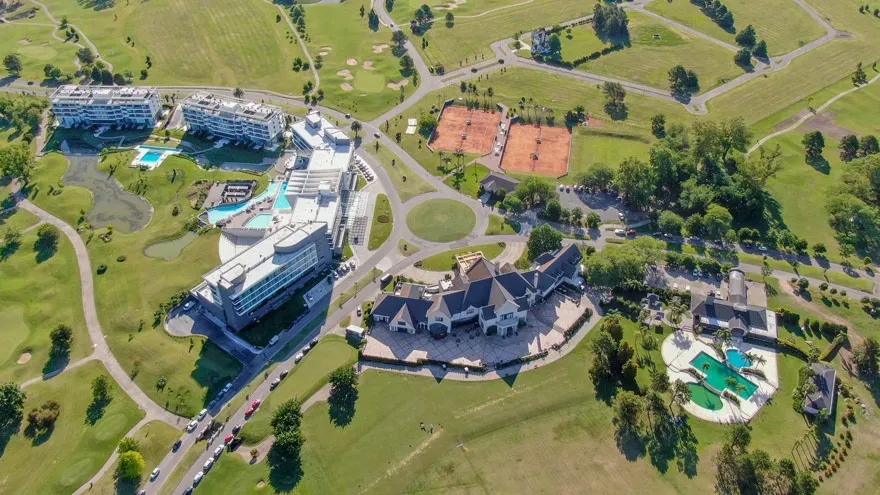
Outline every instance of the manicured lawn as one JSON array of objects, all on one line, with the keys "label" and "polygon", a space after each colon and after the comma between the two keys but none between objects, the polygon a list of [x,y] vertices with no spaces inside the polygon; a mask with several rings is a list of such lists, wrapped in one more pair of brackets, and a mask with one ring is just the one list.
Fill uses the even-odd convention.
[{"label": "manicured lawn", "polygon": [[475,198],[479,198],[480,186],[480,181],[488,175],[489,169],[485,166],[479,163],[475,163],[466,166],[450,175],[450,176],[443,181],[448,186],[465,195]]},{"label": "manicured lawn", "polygon": [[18,231],[23,230],[34,225],[39,221],[38,217],[29,211],[18,208],[17,209],[8,211],[0,215],[0,229],[4,234],[8,228]]},{"label": "manicured lawn", "polygon": [[[668,88],[668,72],[671,67],[682,64],[696,72],[699,78],[701,93],[741,74],[742,70],[734,64],[731,52],[709,41],[695,37],[639,12],[629,12],[629,46],[622,50],[607,54],[594,61],[590,61],[577,68],[585,71],[609,75],[663,89]],[[586,46],[565,50],[569,41],[563,32],[563,58],[572,61],[601,49],[593,47],[597,42],[601,44],[590,23],[573,29],[572,34],[573,40],[587,38]]]},{"label": "manicured lawn", "polygon": [[260,407],[247,422],[240,435],[247,445],[255,445],[273,433],[270,422],[275,409],[283,402],[293,398],[303,401],[328,382],[330,373],[341,366],[354,364],[357,359],[357,349],[348,344],[344,338],[336,335],[329,335],[324,337],[314,349],[298,364],[292,368],[290,373],[272,393],[265,397]]},{"label": "manicured lawn", "polygon": [[[74,63],[77,47],[71,43],[64,43],[51,37],[55,28],[44,24],[52,24],[44,15],[39,15],[36,19],[23,19],[15,23],[7,23],[0,25],[0,54],[18,54],[23,65],[20,77],[25,80],[43,81],[45,77],[43,67],[47,64],[51,64],[59,68],[65,73],[72,75],[78,69]],[[58,33],[63,39],[63,31]]]},{"label": "manicured lawn", "polygon": [[393,224],[394,220],[388,197],[384,194],[379,194],[376,198],[376,200],[370,232],[368,244],[368,249],[373,250],[378,249],[389,237],[393,228]]},{"label": "manicured lawn", "polygon": [[497,257],[505,250],[505,243],[492,243],[490,244],[476,245],[444,252],[428,257],[421,261],[419,268],[430,271],[448,271],[453,269],[456,265],[456,261],[455,257],[462,254],[476,252],[482,252],[484,257],[491,260]]},{"label": "manicured lawn", "polygon": [[519,233],[521,227],[519,223],[499,215],[493,214],[489,214],[489,224],[485,233],[485,235],[506,235]]},{"label": "manicured lawn", "polygon": [[27,398],[24,408],[25,414],[50,399],[60,403],[60,415],[53,430],[49,433],[32,436],[22,430],[8,441],[0,458],[0,471],[3,475],[4,485],[10,487],[16,493],[72,493],[98,471],[116,447],[118,442],[144,415],[111,378],[112,400],[94,422],[90,422],[87,412],[92,399],[91,382],[98,374],[110,375],[100,362],[91,362],[67,372],[49,381],[40,383],[26,389]]},{"label": "manicured lawn", "polygon": [[[152,471],[170,451],[175,440],[180,437],[181,431],[161,421],[156,420],[142,426],[132,437],[140,443],[140,453],[144,456],[145,463],[141,482],[146,481]],[[112,493],[123,494],[134,494],[139,487],[140,483],[135,484],[127,480],[119,480],[114,476],[117,464],[96,482],[90,492],[97,494],[108,494]],[[163,477],[169,473],[162,473]]]},{"label": "manicured lawn", "polygon": [[380,161],[393,183],[402,202],[406,202],[414,197],[424,194],[437,191],[434,187],[411,169],[408,165],[387,148],[380,146],[378,152],[373,148],[367,151]]},{"label": "manicured lawn", "polygon": [[472,209],[466,205],[455,200],[443,199],[433,199],[419,204],[410,210],[407,216],[407,225],[413,233],[423,239],[436,242],[448,242],[462,238],[472,231],[476,224],[476,217]]},{"label": "manicured lawn", "polygon": [[599,163],[606,164],[615,169],[624,159],[631,157],[647,160],[653,138],[643,134],[632,134],[612,131],[607,132],[601,128],[594,128],[579,126],[574,129],[569,166],[569,174],[558,181],[565,183],[573,183],[577,181],[579,176],[592,166]]},{"label": "manicured lawn", "polygon": [[[723,3],[733,14],[737,31],[743,29],[750,24],[756,28],[758,38],[767,41],[769,55],[774,56],[789,52],[825,34],[825,30],[794,2],[757,2],[749,0],[729,0]],[[685,0],[664,1],[650,2],[646,8],[666,17],[680,22],[716,38],[733,44],[735,35],[724,30],[700,11],[699,7]]]},{"label": "manicured lawn", "polygon": [[[387,47],[377,54],[374,45],[390,45],[391,31],[383,26],[374,32],[368,25],[367,16],[360,17],[360,4],[354,2],[318,4],[305,7],[309,50],[313,58],[323,53],[323,67],[319,69],[325,97],[322,103],[353,114],[365,120],[374,118],[399,103],[401,94],[407,95],[416,90],[411,79],[402,90],[391,88],[389,84],[400,83],[405,78],[400,69],[399,61]],[[348,84],[353,89],[347,90],[342,88],[342,84]],[[338,74],[346,70],[349,74]]]},{"label": "manicured lawn", "polygon": [[[181,84],[252,88],[256,87],[297,94],[304,83],[312,78],[310,72],[295,72],[291,69],[294,59],[303,55],[286,22],[275,22],[281,12],[269,3],[259,0],[232,1],[228,0],[208,1],[158,0],[154,2],[117,2],[114,7],[98,9],[80,3],[51,0],[44,3],[56,19],[66,16],[95,43],[100,53],[112,63],[115,72],[132,70],[138,84],[158,85]],[[145,61],[148,55],[152,63],[147,80],[139,80],[140,70],[147,68]],[[130,36],[133,45],[126,43]]]},{"label": "manicured lawn", "polygon": [[[0,308],[0,320],[3,330],[0,335],[0,380],[21,382],[58,368],[67,363],[62,360],[50,360],[51,342],[48,334],[59,324],[65,324],[74,331],[74,339],[69,360],[76,361],[92,352],[92,346],[86,329],[82,306],[79,272],[73,248],[69,240],[62,235],[56,252],[48,257],[34,249],[37,239],[36,230],[23,234],[21,244],[16,252],[0,262],[0,298],[4,303]],[[13,220],[23,212],[13,214]]]},{"label": "manicured lawn", "polygon": [[[97,231],[91,240],[89,231],[84,232],[93,268],[103,264],[109,267],[104,274],[95,276],[95,288],[98,316],[114,354],[144,392],[159,404],[181,415],[193,415],[205,405],[224,384],[240,372],[240,363],[204,338],[178,339],[170,337],[160,326],[154,327],[154,314],[160,303],[197,284],[203,274],[219,263],[217,230],[200,236],[171,261],[143,256],[143,249],[155,242],[180,236],[188,219],[197,213],[185,199],[178,196],[195,180],[253,179],[253,175],[218,171],[204,171],[184,158],[170,157],[160,168],[150,172],[140,172],[126,166],[131,153],[111,154],[98,165],[99,170],[108,173],[111,166],[117,166],[113,176],[121,183],[133,188],[143,176],[141,192],[154,207],[152,219],[144,230],[130,234],[114,231],[111,242],[105,242],[96,237],[105,230]],[[48,183],[57,184],[63,171],[62,167],[47,167],[40,161],[35,172]],[[53,196],[38,204],[52,210],[58,207]],[[156,388],[157,380],[164,375],[168,385],[162,390]],[[265,175],[259,179],[261,188],[265,188],[266,180]],[[61,197],[75,189],[65,187]],[[179,215],[171,214],[176,205]],[[145,278],[145,274],[162,274]],[[116,261],[124,255],[124,262]]]},{"label": "manicured lawn", "polygon": [[413,254],[419,251],[420,249],[418,246],[409,241],[402,239],[398,240],[398,246],[399,250],[404,256],[408,256]]},{"label": "manicured lawn", "polygon": [[52,152],[47,154],[37,162],[34,172],[29,185],[29,199],[37,205],[73,226],[77,226],[85,220],[82,211],[88,212],[92,206],[92,193],[87,189],[77,186],[63,186],[61,179],[68,167],[68,160],[60,152]]}]

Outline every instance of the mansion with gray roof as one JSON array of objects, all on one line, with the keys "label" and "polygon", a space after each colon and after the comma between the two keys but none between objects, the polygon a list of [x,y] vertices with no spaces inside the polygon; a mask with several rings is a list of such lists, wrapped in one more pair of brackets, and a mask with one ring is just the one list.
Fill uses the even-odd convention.
[{"label": "mansion with gray roof", "polygon": [[693,316],[693,328],[699,327],[710,333],[722,329],[729,329],[733,338],[751,337],[774,342],[777,338],[777,325],[775,312],[766,308],[749,304],[748,299],[748,289],[744,272],[736,267],[728,271],[729,297],[725,299],[712,295],[692,294],[690,309]]},{"label": "mansion with gray roof", "polygon": [[508,264],[501,267],[482,257],[468,266],[457,268],[450,290],[432,296],[428,299],[383,293],[377,299],[373,309],[374,321],[387,323],[391,330],[414,334],[419,331],[427,331],[438,338],[450,333],[453,326],[469,323],[477,323],[484,334],[511,335],[520,324],[525,323],[529,309],[563,283],[577,285],[582,257],[576,245],[570,245],[555,252],[543,255],[537,259],[532,269],[526,272],[520,272]]}]

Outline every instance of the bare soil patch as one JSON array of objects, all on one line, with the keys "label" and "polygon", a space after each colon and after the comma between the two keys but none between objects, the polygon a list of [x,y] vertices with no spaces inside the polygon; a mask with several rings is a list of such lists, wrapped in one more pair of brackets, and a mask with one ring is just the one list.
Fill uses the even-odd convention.
[{"label": "bare soil patch", "polygon": [[825,136],[830,136],[839,141],[846,135],[855,134],[854,132],[833,122],[836,114],[832,111],[826,111],[806,121],[801,127],[801,132],[805,133],[813,131],[821,131]]},{"label": "bare soil patch", "polygon": [[358,65],[358,63],[357,59],[353,58],[349,58],[346,62],[348,66],[354,66]]},{"label": "bare soil patch", "polygon": [[31,40],[27,38],[23,38],[18,41],[19,44],[26,45],[31,43]]},{"label": "bare soil patch", "polygon": [[341,84],[340,85],[341,89],[345,91],[351,91],[353,90],[353,86],[351,84],[347,83],[343,83]]},{"label": "bare soil patch", "polygon": [[773,130],[776,131],[784,130],[785,129],[792,125],[801,118],[811,113],[808,109],[804,109],[799,112],[791,117],[773,126]]},{"label": "bare soil patch", "polygon": [[375,53],[382,53],[384,49],[389,48],[389,44],[376,44],[372,46],[374,54]]},{"label": "bare soil patch", "polygon": [[409,80],[408,79],[404,79],[396,83],[390,82],[387,85],[388,88],[395,90],[397,90],[409,84]]},{"label": "bare soil patch", "polygon": [[603,125],[602,121],[591,116],[587,118],[587,123],[589,127],[600,127]]},{"label": "bare soil patch", "polygon": [[32,357],[32,354],[28,352],[23,352],[16,362],[19,365],[24,364],[30,361]]},{"label": "bare soil patch", "polygon": [[350,70],[345,69],[337,72],[336,75],[341,76],[347,81],[348,80],[352,80],[353,76]]}]

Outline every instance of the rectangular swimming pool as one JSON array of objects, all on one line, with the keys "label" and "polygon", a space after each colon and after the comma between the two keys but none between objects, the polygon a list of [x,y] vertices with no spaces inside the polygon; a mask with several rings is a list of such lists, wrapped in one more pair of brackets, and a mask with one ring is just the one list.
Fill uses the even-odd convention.
[{"label": "rectangular swimming pool", "polygon": [[[730,389],[740,397],[744,399],[750,398],[758,388],[758,386],[745,378],[737,372],[729,368],[716,359],[704,352],[701,352],[689,363],[696,369],[706,374],[706,382],[717,390],[722,391],[726,388]],[[727,380],[731,376],[741,388],[741,390],[735,390],[728,386]]]},{"label": "rectangular swimming pool", "polygon": [[140,157],[140,161],[148,163],[156,163],[162,158],[163,154],[159,152],[152,151],[148,151]]}]

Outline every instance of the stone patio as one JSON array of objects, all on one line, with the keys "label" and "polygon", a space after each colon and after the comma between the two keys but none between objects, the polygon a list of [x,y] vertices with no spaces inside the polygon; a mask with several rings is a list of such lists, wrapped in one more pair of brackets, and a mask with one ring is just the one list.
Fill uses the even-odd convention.
[{"label": "stone patio", "polygon": [[484,336],[476,323],[453,328],[452,334],[442,339],[435,339],[423,330],[414,335],[392,331],[384,324],[376,323],[368,337],[364,354],[368,356],[416,362],[421,358],[472,366],[488,366],[544,351],[563,342],[563,332],[579,317],[590,302],[585,295],[572,293],[576,300],[555,291],[545,302],[534,307],[528,314],[527,325],[519,329],[516,335],[510,337]]}]

